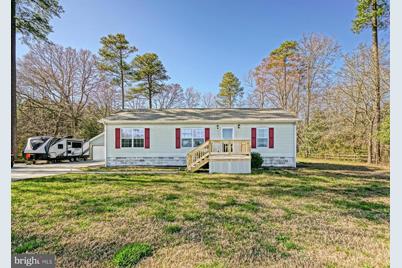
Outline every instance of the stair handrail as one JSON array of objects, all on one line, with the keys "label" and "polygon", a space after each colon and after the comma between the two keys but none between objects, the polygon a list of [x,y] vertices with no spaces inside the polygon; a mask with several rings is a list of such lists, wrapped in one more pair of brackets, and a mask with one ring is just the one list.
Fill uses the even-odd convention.
[{"label": "stair handrail", "polygon": [[187,157],[187,168],[191,168],[191,167],[193,164],[194,163],[205,157],[209,154],[210,150],[210,142],[209,140],[207,141],[188,152]]}]

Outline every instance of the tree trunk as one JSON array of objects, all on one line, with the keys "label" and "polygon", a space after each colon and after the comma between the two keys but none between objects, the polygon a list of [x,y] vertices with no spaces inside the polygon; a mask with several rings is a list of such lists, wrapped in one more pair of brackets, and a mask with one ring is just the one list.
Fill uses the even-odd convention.
[{"label": "tree trunk", "polygon": [[73,133],[72,133],[74,137],[77,137],[78,136],[79,122],[79,118],[77,117],[73,117]]},{"label": "tree trunk", "polygon": [[122,110],[126,109],[125,108],[125,96],[124,79],[124,72],[123,67],[124,69],[123,62],[123,57],[120,50],[120,78],[122,94]]},{"label": "tree trunk", "polygon": [[301,80],[301,76],[299,72],[298,78],[297,93],[296,108],[296,115],[299,115],[300,105],[300,89],[302,81]]},{"label": "tree trunk", "polygon": [[[372,48],[373,58],[375,66],[375,137],[376,137],[380,130],[381,112],[381,103],[380,80],[380,68],[379,63],[378,40],[378,28],[377,15],[372,16]],[[380,160],[380,144],[377,138],[375,138],[374,148],[374,155],[375,161],[377,164]],[[372,0],[372,10],[376,15],[377,9],[377,0]]]},{"label": "tree trunk", "polygon": [[123,81],[124,77],[122,73],[121,75],[121,80],[122,96],[122,110],[126,109],[125,108],[125,92],[124,83],[124,79]]},{"label": "tree trunk", "polygon": [[367,159],[367,163],[370,164],[371,164],[373,159],[372,160],[373,150],[373,142],[372,144],[373,138],[373,120],[370,121],[370,126],[368,140],[368,144]]},{"label": "tree trunk", "polygon": [[287,102],[285,98],[287,89],[287,72],[286,63],[286,59],[285,58],[283,64],[284,64],[283,68],[284,76],[284,92],[282,97],[282,101],[284,105],[283,106],[285,107],[281,107],[286,110],[287,110]]},{"label": "tree trunk", "polygon": [[17,131],[16,126],[17,122],[16,99],[16,41],[15,8],[15,0],[11,1],[11,151],[16,157],[16,151],[17,147],[16,140]]},{"label": "tree trunk", "polygon": [[152,109],[152,90],[149,86],[148,91],[148,95],[149,105],[149,109]]},{"label": "tree trunk", "polygon": [[308,78],[306,90],[307,96],[307,103],[306,120],[306,125],[308,128],[309,124],[310,114],[311,96],[311,85],[310,78]]}]

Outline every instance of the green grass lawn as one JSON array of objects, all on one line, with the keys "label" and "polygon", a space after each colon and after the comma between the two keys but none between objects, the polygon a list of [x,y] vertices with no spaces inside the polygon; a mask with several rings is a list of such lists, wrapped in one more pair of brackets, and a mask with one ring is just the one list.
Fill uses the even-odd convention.
[{"label": "green grass lawn", "polygon": [[[57,267],[110,267],[133,260],[138,261],[138,267],[281,267],[389,267],[389,171],[384,168],[354,164],[324,162],[303,160],[297,169],[275,169],[260,171],[250,175],[225,175],[201,173],[155,174],[73,174],[22,181],[12,182],[12,252],[56,253]],[[135,252],[139,247],[143,252]]]}]

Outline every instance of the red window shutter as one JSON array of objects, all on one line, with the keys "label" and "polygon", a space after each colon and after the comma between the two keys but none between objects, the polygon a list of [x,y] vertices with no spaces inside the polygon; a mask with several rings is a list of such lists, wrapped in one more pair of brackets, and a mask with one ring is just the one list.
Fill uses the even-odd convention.
[{"label": "red window shutter", "polygon": [[274,148],[274,128],[269,128],[269,148]]},{"label": "red window shutter", "polygon": [[115,128],[115,148],[118,149],[120,148],[120,128]]},{"label": "red window shutter", "polygon": [[180,128],[176,128],[176,149],[180,149],[181,145],[180,147]]},{"label": "red window shutter", "polygon": [[149,128],[145,128],[145,144],[144,144],[146,149],[149,149],[150,147],[150,130]]},{"label": "red window shutter", "polygon": [[205,141],[208,141],[210,138],[210,128],[205,128]]},{"label": "red window shutter", "polygon": [[251,146],[252,148],[256,148],[256,128],[251,128]]}]

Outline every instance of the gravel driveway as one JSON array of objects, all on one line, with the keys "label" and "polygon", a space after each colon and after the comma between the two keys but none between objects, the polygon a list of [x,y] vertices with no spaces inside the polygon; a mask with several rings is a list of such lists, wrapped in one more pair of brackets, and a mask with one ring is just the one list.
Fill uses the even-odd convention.
[{"label": "gravel driveway", "polygon": [[54,175],[69,173],[80,172],[80,168],[84,167],[95,166],[101,166],[105,163],[101,161],[83,161],[81,162],[72,162],[54,163],[44,164],[28,165],[24,163],[16,163],[11,170],[11,175],[12,181],[15,181],[25,179],[35,178]]}]

